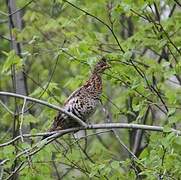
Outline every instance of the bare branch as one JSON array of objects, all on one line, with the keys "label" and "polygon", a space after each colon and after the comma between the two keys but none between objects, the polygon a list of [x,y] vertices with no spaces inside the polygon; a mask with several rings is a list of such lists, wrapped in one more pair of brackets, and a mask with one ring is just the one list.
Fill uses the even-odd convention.
[{"label": "bare branch", "polygon": [[70,113],[62,108],[59,107],[55,105],[53,105],[47,102],[41,100],[26,96],[14,93],[8,92],[6,92],[0,91],[0,95],[15,97],[23,99],[26,99],[27,101],[36,102],[36,103],[44,105],[51,108],[59,111],[74,119],[76,121],[82,126],[86,127],[87,125],[86,123],[81,120],[81,119],[74,115],[75,114]]},{"label": "bare branch", "polygon": [[120,43],[112,27],[111,27],[105,22],[98,17],[90,13],[83,9],[82,9],[74,4],[66,0],[63,1],[67,3],[68,3],[68,4],[82,12],[91,17],[95,19],[99,22],[106,26],[109,30],[113,36],[120,49],[124,54],[125,52],[123,48],[122,48]]},{"label": "bare branch", "polygon": [[[36,102],[36,103],[44,105],[48,107],[59,111],[67,115],[75,120],[81,125],[84,127],[74,128],[73,128],[74,130],[73,131],[79,130],[92,129],[103,129],[120,128],[136,129],[140,129],[154,131],[158,131],[163,132],[163,127],[159,126],[153,126],[137,124],[118,123],[110,123],[96,124],[88,125],[85,123],[80,119],[76,116],[71,113],[68,112],[62,108],[59,107],[55,105],[49,103],[45,101],[34,98],[31,97],[18,94],[9,92],[6,92],[0,91],[0,95],[5,96],[17,97],[18,98],[25,99],[25,97],[27,101]],[[170,130],[180,135],[181,133],[181,131],[174,129]]]},{"label": "bare branch", "polygon": [[177,3],[177,5],[181,7],[181,3],[177,0],[173,0]]},{"label": "bare branch", "polygon": [[11,39],[9,39],[9,38],[4,36],[0,34],[0,38],[7,40],[7,41],[11,41]]},{"label": "bare branch", "polygon": [[14,115],[14,112],[12,111],[0,100],[0,103],[10,114]]},{"label": "bare branch", "polygon": [[18,172],[24,164],[26,162],[24,161],[22,162],[21,162],[17,168],[8,176],[6,180],[12,179],[12,176]]},{"label": "bare branch", "polygon": [[7,15],[10,16],[11,16],[24,9],[34,1],[35,0],[32,0],[30,1],[23,6],[22,8],[18,9],[10,14]]},{"label": "bare branch", "polygon": [[[56,134],[56,138],[63,134],[66,134],[74,132],[81,130],[101,129],[114,129],[112,128],[119,129],[140,129],[144,130],[151,131],[163,132],[164,128],[160,126],[156,126],[146,125],[138,124],[120,123],[100,123],[102,124],[97,124],[87,125],[87,127],[79,127],[71,128],[63,130],[48,132],[44,133],[30,134],[23,134],[23,137],[39,137],[47,135],[52,135],[45,139],[53,139]],[[0,143],[0,147],[8,146],[9,145],[21,138],[21,136],[20,135],[5,143],[1,144]],[[180,130],[172,129],[169,131],[173,132],[178,135],[181,135],[181,131]],[[109,132],[108,130],[107,132]],[[52,136],[53,134],[54,136]]]},{"label": "bare branch", "polygon": [[22,129],[23,122],[24,116],[24,111],[26,103],[26,98],[24,98],[24,101],[22,109],[21,118],[19,130],[22,142],[24,142],[23,138]]},{"label": "bare branch", "polygon": [[[144,125],[136,124],[118,123],[104,123],[102,124],[97,124],[89,125],[86,127],[84,127],[72,128],[58,131],[52,135],[43,140],[41,144],[39,143],[41,142],[36,143],[32,148],[28,149],[25,150],[18,154],[15,159],[16,159],[22,156],[23,155],[27,156],[25,157],[30,157],[37,153],[41,150],[47,145],[49,144],[56,139],[66,134],[81,130],[90,129],[106,129],[121,128],[125,128],[140,129],[156,131],[160,131],[163,132],[163,127],[158,126],[154,126]],[[176,129],[172,129],[170,130],[178,135],[181,135],[181,131],[175,130]]]},{"label": "bare branch", "polygon": [[7,162],[8,161],[10,160],[8,159],[4,159],[6,160],[2,160],[0,163],[0,167],[1,166]]},{"label": "bare branch", "polygon": [[[138,159],[137,158],[133,152],[129,149],[121,139],[118,134],[116,130],[114,129],[112,129],[112,131],[114,135],[122,147],[127,151],[129,155],[133,157],[134,159]],[[106,109],[103,105],[102,103],[102,109],[104,113],[105,113],[107,117],[107,121],[108,123],[112,123],[112,119],[110,114],[108,110],[106,110]]]},{"label": "bare branch", "polygon": [[[152,126],[136,124],[118,123],[106,123],[102,124],[97,124],[89,125],[85,128],[86,127],[80,127],[67,129],[53,132],[49,133],[45,133],[37,134],[38,136],[48,134],[50,134],[55,133],[42,141],[42,143],[39,142],[35,144],[36,145],[29,149],[27,149],[16,155],[16,156],[15,160],[24,155],[29,158],[40,151],[41,150],[47,145],[59,137],[65,135],[65,134],[74,132],[79,130],[92,129],[107,129],[120,128],[124,128],[141,129],[153,131],[158,131],[162,132],[163,131],[163,127],[157,126]],[[178,135],[181,135],[181,131],[175,130],[176,129],[172,129],[170,130]],[[1,162],[0,165],[2,165],[11,159],[6,159]],[[31,135],[27,134],[26,136],[34,136],[36,135]],[[19,136],[19,140],[21,137],[22,136]]]}]

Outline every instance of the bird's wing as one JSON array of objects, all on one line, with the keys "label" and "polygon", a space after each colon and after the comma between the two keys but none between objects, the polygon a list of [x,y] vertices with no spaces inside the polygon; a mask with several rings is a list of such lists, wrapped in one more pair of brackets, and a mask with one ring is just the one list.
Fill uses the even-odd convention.
[{"label": "bird's wing", "polygon": [[70,94],[70,95],[65,102],[64,105],[65,106],[70,103],[68,102],[73,98],[80,95],[81,93],[82,95],[83,87],[82,85],[81,87],[76,90]]}]

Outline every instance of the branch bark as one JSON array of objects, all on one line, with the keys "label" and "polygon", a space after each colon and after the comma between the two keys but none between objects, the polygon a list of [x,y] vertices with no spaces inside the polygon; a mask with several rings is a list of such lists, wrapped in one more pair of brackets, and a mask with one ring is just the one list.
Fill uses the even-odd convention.
[{"label": "branch bark", "polygon": [[[25,99],[28,101],[30,101],[47,106],[48,107],[59,111],[69,116],[79,123],[79,124],[83,126],[83,127],[74,128],[70,129],[66,129],[71,132],[72,132],[80,130],[91,129],[107,129],[118,128],[135,129],[141,129],[145,130],[162,132],[164,131],[164,127],[158,126],[154,126],[138,124],[119,123],[108,123],[96,124],[92,124],[88,125],[85,123],[80,119],[76,116],[71,113],[68,112],[62,108],[59,107],[55,105],[49,103],[45,101],[30,97],[22,95],[9,92],[6,92],[0,91],[0,96],[9,96],[18,98]],[[181,130],[171,129],[169,130],[179,135],[181,135]],[[63,131],[59,131],[57,132],[61,132]],[[49,133],[46,134],[49,135]],[[67,130],[62,130],[65,131]]]},{"label": "branch bark", "polygon": [[86,123],[81,120],[81,119],[74,115],[75,114],[70,113],[62,108],[59,107],[55,105],[53,105],[45,101],[44,101],[37,99],[31,97],[18,94],[9,92],[6,92],[0,91],[0,95],[6,96],[17,97],[15,98],[27,99],[25,100],[33,102],[44,105],[51,108],[59,111],[74,119],[76,121],[82,126],[86,127],[87,125]]},{"label": "branch bark", "polygon": [[[11,48],[15,51],[17,55],[21,58],[22,46],[18,41],[17,43],[16,37],[13,37],[12,29],[16,28],[21,31],[23,28],[23,24],[21,15],[22,13],[19,9],[17,12],[16,5],[16,1],[14,0],[8,0],[7,3],[9,15],[9,26],[11,41]],[[26,80],[22,70],[21,70],[17,72],[14,72],[15,77],[15,84],[16,82],[15,88],[15,92],[20,94],[27,95],[27,89]],[[17,13],[12,13],[15,12]],[[23,70],[23,67],[22,68]]]},{"label": "branch bark", "polygon": [[[38,136],[51,135],[42,141],[41,145],[40,147],[40,142],[39,142],[33,147],[29,149],[27,149],[23,151],[16,156],[16,159],[24,155],[26,156],[30,156],[30,157],[37,153],[47,145],[49,144],[56,139],[66,134],[81,130],[85,130],[85,129],[89,130],[94,129],[113,129],[117,128],[119,129],[123,128],[130,129],[141,129],[150,131],[154,131],[163,132],[164,128],[160,126],[153,126],[137,124],[119,123],[105,123],[101,124],[95,124],[89,125],[86,127],[79,127],[73,128],[57,131],[45,133],[40,133],[32,135],[30,134],[25,134],[22,136],[27,137],[33,137]],[[173,129],[170,130],[178,135],[181,135],[181,131]],[[8,145],[12,143],[12,139],[11,141],[0,145],[0,147],[3,147]],[[1,161],[0,165],[2,165],[11,159],[6,159],[2,161],[4,162],[2,163]],[[20,136],[19,136],[15,138],[14,141],[16,141],[22,137]]]},{"label": "branch bark", "polygon": [[[21,58],[22,58],[22,45],[21,43],[17,41],[17,37],[13,34],[13,29],[18,29],[20,32],[23,28],[23,24],[22,15],[21,9],[17,11],[16,4],[16,0],[6,0],[8,11],[9,17],[8,15],[9,21],[9,29],[11,41],[11,49],[14,50],[17,55]],[[23,72],[23,67],[22,65],[21,70],[17,70],[16,67],[16,65],[12,65],[11,67],[11,71],[13,88],[14,92],[17,93],[25,95],[27,95],[27,88],[26,79]],[[19,124],[19,117],[14,115],[13,130],[12,134],[14,139],[17,135],[17,131]],[[19,177],[19,175],[17,171],[16,170],[16,166],[20,163],[15,160],[13,165],[12,166],[13,173],[11,179],[14,180],[18,179]],[[21,127],[20,132],[24,131],[25,132],[29,132],[29,128],[27,126],[25,127]],[[16,99],[15,100],[15,114],[19,112],[19,107],[18,107]],[[16,148],[16,154],[18,151],[18,149],[16,144],[14,144],[15,150]],[[15,12],[17,13],[12,13]]]}]

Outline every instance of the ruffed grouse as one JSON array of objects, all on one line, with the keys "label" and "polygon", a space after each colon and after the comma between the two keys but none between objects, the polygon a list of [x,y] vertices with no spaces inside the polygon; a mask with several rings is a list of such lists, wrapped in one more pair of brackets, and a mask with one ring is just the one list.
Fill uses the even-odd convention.
[{"label": "ruffed grouse", "polygon": [[[69,112],[73,113],[75,115],[84,121],[92,115],[95,111],[100,99],[99,99],[102,92],[102,80],[101,76],[105,69],[109,68],[110,67],[107,62],[105,58],[102,58],[95,66],[90,77],[86,83],[75,91],[69,96],[67,100],[64,104],[63,108]],[[80,126],[76,121],[64,114],[60,112],[59,112],[57,116],[54,118],[54,122],[49,130],[49,132],[57,130],[66,129],[68,128]],[[49,136],[44,136],[43,139],[47,137]]]}]

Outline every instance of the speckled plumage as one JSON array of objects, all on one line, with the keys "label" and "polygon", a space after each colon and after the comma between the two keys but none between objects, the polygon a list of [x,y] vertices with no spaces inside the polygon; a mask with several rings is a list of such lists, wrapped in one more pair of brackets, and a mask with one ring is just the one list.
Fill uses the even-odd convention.
[{"label": "speckled plumage", "polygon": [[[69,96],[67,100],[64,104],[63,108],[69,112],[73,113],[75,115],[81,119],[85,121],[96,111],[96,108],[99,103],[99,99],[101,95],[102,91],[102,80],[101,76],[105,69],[109,68],[110,67],[107,63],[104,57],[95,65],[95,67],[90,77],[86,83],[75,91]],[[60,112],[59,112],[57,116],[54,119],[54,121],[49,131],[53,131],[63,129],[79,126],[80,126],[76,121],[64,114]]]}]

